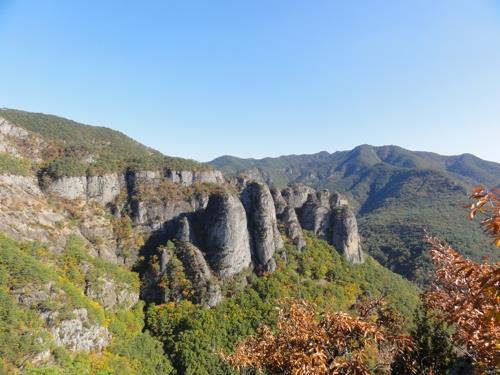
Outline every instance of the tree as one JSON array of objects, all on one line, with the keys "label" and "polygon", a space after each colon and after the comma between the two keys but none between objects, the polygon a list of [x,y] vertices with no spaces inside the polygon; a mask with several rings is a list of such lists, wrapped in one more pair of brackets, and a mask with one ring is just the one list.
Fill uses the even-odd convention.
[{"label": "tree", "polygon": [[426,240],[431,248],[431,255],[435,269],[433,283],[425,295],[426,304],[439,311],[442,321],[454,326],[456,330],[452,337],[457,344],[462,345],[467,355],[471,357],[478,367],[486,368],[494,368],[500,366],[500,261],[494,264],[486,263],[476,263],[465,258],[454,250],[447,244],[435,237],[427,235]]},{"label": "tree", "polygon": [[391,373],[400,375],[419,374],[425,375],[430,374],[443,375],[447,374],[455,359],[454,349],[448,328],[444,323],[435,318],[434,312],[422,305],[415,313],[415,326],[411,332],[411,337],[413,341],[413,350],[405,355],[396,359],[391,369]]},{"label": "tree", "polygon": [[300,375],[347,374],[367,375],[388,370],[395,356],[409,352],[411,344],[410,338],[402,333],[401,318],[380,298],[360,300],[354,307],[358,312],[358,316],[340,312],[332,313],[326,312],[318,315],[314,306],[304,301],[295,300],[282,302],[278,316],[278,322],[276,332],[265,326],[261,327],[258,336],[239,343],[233,355],[222,355],[235,369],[252,368],[266,371],[270,374],[295,374]]},{"label": "tree", "polygon": [[484,187],[479,186],[474,189],[470,198],[474,200],[472,204],[466,207],[470,210],[469,215],[470,219],[474,219],[478,214],[482,214],[483,218],[480,223],[484,231],[490,235],[497,247],[500,247],[500,188],[495,188],[487,191]]}]

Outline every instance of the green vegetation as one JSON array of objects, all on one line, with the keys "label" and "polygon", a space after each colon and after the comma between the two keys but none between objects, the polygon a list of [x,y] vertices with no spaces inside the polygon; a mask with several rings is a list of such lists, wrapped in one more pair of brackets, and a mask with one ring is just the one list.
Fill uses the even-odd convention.
[{"label": "green vegetation", "polygon": [[230,186],[223,186],[219,184],[203,182],[204,183],[196,182],[189,186],[180,185],[171,181],[165,180],[160,183],[159,185],[145,184],[140,185],[137,194],[138,199],[149,202],[167,202],[175,200],[183,200],[190,202],[193,197],[204,196],[208,196],[209,194],[218,192],[222,193],[227,192],[233,189],[235,194],[238,193]]},{"label": "green vegetation", "polygon": [[74,158],[69,156],[58,158],[53,160],[43,167],[41,171],[43,175],[45,175],[53,179],[69,176],[85,176],[87,173],[88,165],[87,163],[83,163]]},{"label": "green vegetation", "polygon": [[[8,109],[0,109],[0,116],[16,125],[39,135],[49,144],[42,152],[45,164],[41,170],[52,177],[69,176],[85,174],[93,175],[130,169],[139,169],[144,170],[168,168],[175,170],[205,170],[211,168],[206,165],[190,160],[174,157],[168,157],[155,150],[145,146],[117,131],[107,128],[81,124],[74,121],[51,115]],[[0,168],[3,163],[0,158]]]},{"label": "green vegetation", "polygon": [[[118,266],[88,256],[80,241],[76,238],[70,238],[64,251],[57,255],[40,245],[19,243],[0,236],[0,374],[17,374],[22,367],[24,374],[64,375],[97,374],[104,375],[117,374],[169,374],[173,372],[172,367],[163,354],[162,345],[147,332],[143,332],[144,324],[144,306],[142,302],[130,309],[113,312],[105,311],[103,307],[83,294],[85,283],[96,277],[106,277],[125,284],[133,290],[138,290],[139,284],[137,275]],[[76,308],[85,308],[88,312],[89,324],[96,323],[108,328],[113,338],[110,344],[102,354],[72,353],[60,346],[56,346],[49,331],[56,322],[43,320],[40,313],[57,312],[58,321],[74,318],[72,311]],[[45,365],[32,363],[33,358],[47,350],[52,351],[53,361]]]},{"label": "green vegetation", "polygon": [[162,250],[168,252],[169,261],[166,266],[166,272],[163,274],[159,283],[159,287],[163,290],[164,295],[168,297],[169,300],[177,302],[189,299],[193,292],[193,285],[186,275],[183,264],[175,254],[175,245],[169,240],[166,247]]},{"label": "green vegetation", "polygon": [[[78,237],[70,237],[63,252],[56,254],[37,244],[25,244],[0,237],[0,369],[7,373],[17,373],[22,366],[24,374],[55,374],[59,375],[88,374],[231,374],[235,373],[220,359],[219,350],[230,352],[236,343],[253,333],[263,323],[275,325],[277,301],[287,298],[303,298],[314,303],[324,310],[349,310],[359,297],[385,295],[388,301],[405,316],[411,317],[418,300],[418,289],[403,278],[387,270],[369,256],[363,265],[351,265],[327,243],[306,233],[307,246],[302,253],[289,243],[281,254],[276,255],[278,271],[262,277],[246,274],[247,286],[242,287],[242,278],[226,281],[223,289],[229,297],[213,309],[188,302],[190,285],[185,284],[186,276],[180,261],[173,256],[169,266],[169,275],[163,280],[165,289],[171,295],[174,302],[156,306],[148,305],[145,316],[142,301],[129,310],[105,311],[97,301],[89,299],[83,292],[86,286],[97,281],[99,277],[106,277],[134,290],[138,289],[138,275],[89,255]],[[89,315],[89,323],[107,327],[113,338],[103,353],[73,353],[55,344],[49,331],[50,323],[41,318],[40,312],[57,311],[59,321],[73,318],[74,308],[85,308]],[[46,350],[51,351],[53,360],[46,364],[31,364],[32,358]],[[167,250],[173,253],[173,244],[167,243]]]},{"label": "green vegetation", "polygon": [[220,358],[218,353],[221,349],[229,353],[236,343],[255,332],[258,326],[262,324],[274,325],[276,316],[276,301],[285,298],[302,298],[315,303],[323,309],[330,310],[348,310],[356,301],[358,297],[365,295],[378,296],[384,294],[392,305],[405,316],[412,316],[418,301],[418,289],[403,278],[390,272],[369,257],[364,265],[353,265],[347,262],[326,242],[316,239],[311,235],[307,235],[308,246],[301,253],[288,243],[285,252],[276,258],[279,264],[277,272],[263,277],[250,276],[249,285],[212,309],[195,305],[187,301],[151,306],[147,313],[147,327],[153,335],[162,341],[167,354],[179,374],[234,374]]},{"label": "green vegetation", "polygon": [[416,374],[411,366],[412,362],[416,368],[418,374],[429,374],[444,375],[449,374],[449,371],[455,362],[456,358],[449,328],[437,318],[433,316],[432,312],[420,306],[415,313],[415,326],[411,331],[411,336],[414,343],[414,347],[412,352],[407,354],[407,358],[398,358],[393,365],[392,371],[397,374],[406,375]]},{"label": "green vegetation", "polygon": [[32,172],[32,165],[27,159],[14,157],[6,153],[0,153],[0,174],[28,175]]}]

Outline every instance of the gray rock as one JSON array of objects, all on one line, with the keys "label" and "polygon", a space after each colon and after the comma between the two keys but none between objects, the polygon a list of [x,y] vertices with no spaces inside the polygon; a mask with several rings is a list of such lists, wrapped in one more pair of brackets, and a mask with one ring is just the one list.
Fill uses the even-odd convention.
[{"label": "gray rock", "polygon": [[139,299],[139,295],[138,291],[133,290],[130,285],[123,283],[119,283],[112,279],[103,276],[94,281],[87,281],[85,293],[88,297],[98,302],[106,309],[113,311],[120,309],[129,309],[137,303]]},{"label": "gray rock", "polygon": [[41,157],[42,151],[46,149],[46,143],[42,138],[24,129],[13,124],[1,117],[0,118],[0,152],[4,152],[10,154],[10,156],[21,158],[27,158],[35,162],[40,162],[42,161]]},{"label": "gray rock", "polygon": [[107,329],[97,324],[90,322],[88,318],[88,313],[86,309],[82,308],[73,310],[74,318],[58,321],[58,312],[51,312],[42,314],[50,328],[50,331],[56,344],[65,347],[74,352],[100,352],[110,343],[111,336]]},{"label": "gray rock", "polygon": [[[58,207],[48,202],[47,197],[43,194],[38,185],[38,181],[33,177],[9,175],[0,175],[0,232],[15,240],[24,241],[36,241],[47,245],[48,249],[58,252],[62,251],[68,237],[74,235],[81,238],[84,242],[88,242],[81,234],[78,228],[65,225],[68,219],[65,212],[58,209]],[[89,255],[98,254],[89,246]]]},{"label": "gray rock", "polygon": [[132,217],[135,225],[147,230],[157,230],[162,229],[165,223],[183,214],[190,213],[204,209],[208,203],[208,195],[202,195],[193,196],[188,200],[181,198],[172,199],[167,201],[151,200],[146,201],[134,198],[131,205]]},{"label": "gray rock", "polygon": [[314,194],[309,194],[308,198],[300,210],[299,218],[303,229],[311,231],[320,238],[328,240],[331,229],[331,212],[329,202],[329,197],[327,192],[321,192]]},{"label": "gray rock", "polygon": [[65,199],[71,200],[80,199],[85,200],[87,196],[87,176],[78,176],[76,177],[64,177],[58,178],[52,181],[44,188],[47,193],[53,194]]},{"label": "gray rock", "polygon": [[37,367],[41,367],[40,366],[49,362],[52,360],[52,355],[51,351],[48,349],[43,351],[36,354],[31,360],[31,364]]},{"label": "gray rock", "polygon": [[343,206],[349,206],[349,201],[343,196],[338,193],[334,193],[331,195],[330,202],[330,206],[333,208]]},{"label": "gray rock", "polygon": [[282,239],[277,226],[276,212],[273,199],[268,186],[260,182],[250,182],[241,193],[241,198],[247,214],[249,230],[251,237],[252,250],[258,266],[262,267],[265,271],[272,272],[275,268],[275,264],[272,258],[275,252],[284,247]]},{"label": "gray rock", "polygon": [[314,189],[310,187],[305,185],[298,184],[287,188],[282,191],[282,195],[285,200],[290,207],[295,208],[301,208],[307,200],[310,195],[316,193]]},{"label": "gray rock", "polygon": [[276,215],[279,217],[284,212],[288,205],[286,201],[279,190],[273,187],[270,191],[273,198],[276,212]]},{"label": "gray rock", "polygon": [[40,287],[27,286],[22,288],[16,288],[11,290],[12,295],[16,298],[19,304],[32,308],[45,301],[55,297],[57,295],[57,291],[53,289],[54,285],[53,281],[46,284]]},{"label": "gray rock", "polygon": [[117,254],[117,243],[113,229],[107,218],[100,216],[89,210],[86,210],[80,218],[79,228],[81,235],[89,241],[97,252],[99,257],[113,263],[118,263]]},{"label": "gray rock", "polygon": [[292,207],[286,207],[282,214],[278,217],[283,224],[285,231],[286,235],[290,238],[295,246],[300,250],[301,250],[306,246],[306,242],[304,236],[303,231],[295,211]]},{"label": "gray rock", "polygon": [[96,201],[104,205],[112,202],[119,196],[121,191],[125,188],[125,180],[124,176],[120,174],[114,173],[115,174],[110,174],[98,176],[92,176],[87,179],[87,189],[86,193],[87,199]]},{"label": "gray rock", "polygon": [[170,253],[166,248],[162,248],[160,254],[160,273],[162,273],[162,274],[166,271],[167,267],[168,264],[171,258],[171,254]]},{"label": "gray rock", "polygon": [[188,217],[184,216],[178,220],[178,227],[176,235],[176,237],[179,241],[184,242],[193,242],[191,235],[190,223],[189,223]]},{"label": "gray rock", "polygon": [[217,170],[214,170],[210,171],[200,171],[194,172],[193,179],[194,182],[207,183],[219,184],[223,184],[225,182],[224,179],[222,172]]},{"label": "gray rock", "polygon": [[106,174],[108,175],[92,176],[61,177],[52,181],[45,186],[45,192],[56,195],[65,199],[74,200],[74,199],[91,200],[96,201],[104,205],[113,201],[120,194],[121,190],[125,188],[125,179],[123,175],[115,174]]},{"label": "gray rock", "polygon": [[251,265],[251,256],[249,236],[247,226],[247,220],[244,208],[240,200],[233,195],[227,192],[218,192],[211,195],[203,217],[204,231],[205,240],[204,244],[210,265],[220,277],[227,278],[239,273],[243,270]]},{"label": "gray rock", "polygon": [[352,263],[362,263],[364,259],[359,237],[356,218],[351,209],[347,206],[342,206],[333,210],[333,214],[332,243],[339,252],[344,255],[345,258]]},{"label": "gray rock", "polygon": [[30,133],[24,129],[13,124],[1,117],[0,118],[0,134],[6,136],[18,138],[25,139],[29,138]]},{"label": "gray rock", "polygon": [[169,180],[175,183],[186,186],[190,186],[194,183],[208,183],[221,184],[225,181],[221,171],[215,171],[217,170],[209,171],[179,171],[167,170],[165,173],[165,179]]},{"label": "gray rock", "polygon": [[179,244],[176,248],[176,253],[183,264],[187,275],[194,287],[194,294],[193,299],[195,303],[205,304],[211,307],[215,306],[222,301],[222,294],[220,286],[211,271],[202,253],[197,247],[190,243],[185,242]]},{"label": "gray rock", "polygon": [[34,177],[16,175],[8,174],[0,174],[0,183],[2,184],[14,186],[32,195],[40,196],[43,194],[39,187],[38,182]]},{"label": "gray rock", "polygon": [[140,186],[144,184],[155,186],[159,186],[164,179],[164,174],[160,171],[133,171],[127,174],[127,182],[130,192],[137,192]]}]

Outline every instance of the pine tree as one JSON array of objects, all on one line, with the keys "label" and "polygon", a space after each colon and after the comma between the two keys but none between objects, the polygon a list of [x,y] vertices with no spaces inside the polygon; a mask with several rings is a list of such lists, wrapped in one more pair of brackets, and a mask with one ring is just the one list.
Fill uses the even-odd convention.
[{"label": "pine tree", "polygon": [[413,350],[409,353],[407,353],[406,358],[401,357],[396,360],[392,366],[392,374],[400,375],[419,374],[425,375],[429,374],[442,375],[447,374],[454,362],[455,358],[453,347],[450,335],[445,325],[433,317],[432,312],[423,306],[415,311],[415,328],[411,331],[411,335],[413,342]]}]

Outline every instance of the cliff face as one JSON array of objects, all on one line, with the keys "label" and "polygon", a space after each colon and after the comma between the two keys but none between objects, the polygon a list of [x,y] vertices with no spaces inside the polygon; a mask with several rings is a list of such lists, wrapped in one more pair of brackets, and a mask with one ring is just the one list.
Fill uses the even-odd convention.
[{"label": "cliff face", "polygon": [[336,192],[332,194],[326,190],[318,192],[304,185],[296,185],[285,189],[281,192],[274,191],[273,196],[280,221],[284,227],[286,233],[300,250],[305,246],[302,229],[309,230],[319,237],[329,242],[349,261],[353,263],[360,263],[364,262],[361,242],[358,231],[356,218],[347,200]]},{"label": "cliff face", "polygon": [[364,260],[360,242],[360,238],[358,234],[357,222],[354,214],[350,208],[346,205],[341,206],[337,206],[333,208],[332,223],[332,230],[333,230],[331,242],[344,256],[348,260],[353,263],[362,263]]},{"label": "cliff face", "polygon": [[[131,235],[149,237],[152,232],[162,241],[173,239],[191,243],[201,249],[214,273],[221,278],[232,277],[246,268],[254,268],[262,272],[272,272],[275,267],[273,255],[284,246],[278,227],[279,222],[285,233],[300,250],[305,246],[303,228],[332,243],[351,262],[362,262],[356,220],[345,199],[336,194],[331,195],[328,191],[317,192],[307,186],[299,185],[272,192],[264,182],[243,180],[236,187],[225,184],[219,171],[192,172],[167,170],[130,172],[126,175],[112,174],[97,176],[62,177],[40,187],[34,177],[4,175],[0,176],[0,197],[4,194],[4,204],[0,212],[0,228],[15,239],[45,241],[63,247],[65,237],[73,233],[85,240],[91,254],[113,262],[130,264],[137,258],[138,244],[135,249],[124,249],[115,221],[128,214],[131,220]],[[77,228],[60,224],[70,220],[74,210],[79,210]],[[103,209],[104,205],[115,217],[114,222]],[[181,217],[185,226],[178,227]],[[17,210],[14,205],[23,207]]]},{"label": "cliff face", "polygon": [[258,182],[250,182],[241,193],[241,198],[247,214],[248,220],[248,227],[251,234],[252,242],[252,251],[257,266],[266,272],[273,272],[276,266],[273,257],[274,253],[284,246],[282,239],[277,226],[276,212],[271,192],[266,184]]},{"label": "cliff face", "polygon": [[245,211],[241,202],[236,196],[226,193],[217,193],[210,196],[209,202],[203,215],[204,244],[210,264],[215,271],[220,277],[225,278],[230,277],[240,272],[244,269],[250,266],[251,262],[250,242]]}]

